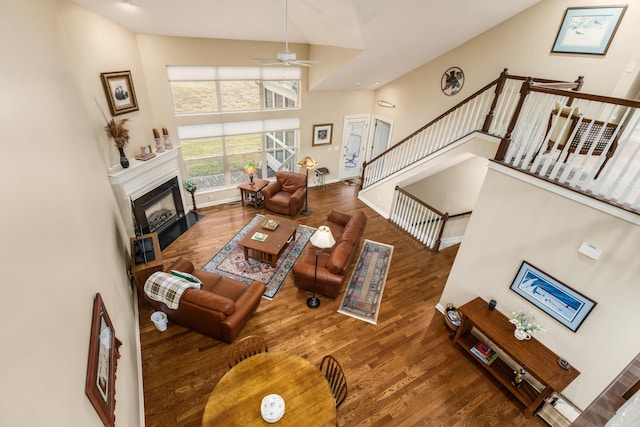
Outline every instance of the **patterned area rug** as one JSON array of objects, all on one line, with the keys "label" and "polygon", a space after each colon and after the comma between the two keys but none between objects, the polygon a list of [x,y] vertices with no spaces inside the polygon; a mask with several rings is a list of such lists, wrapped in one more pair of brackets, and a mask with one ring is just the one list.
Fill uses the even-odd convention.
[{"label": "patterned area rug", "polygon": [[309,240],[315,229],[304,225],[299,225],[297,229],[296,240],[289,245],[278,261],[275,268],[268,264],[260,262],[251,258],[246,262],[243,250],[237,243],[257,224],[265,217],[259,213],[245,226],[210,260],[201,269],[217,273],[249,285],[254,279],[266,283],[267,288],[263,296],[268,299],[273,299]]},{"label": "patterned area rug", "polygon": [[338,312],[373,324],[377,324],[377,318],[388,271],[390,264],[394,247],[392,246],[365,239],[362,249],[341,303]]}]

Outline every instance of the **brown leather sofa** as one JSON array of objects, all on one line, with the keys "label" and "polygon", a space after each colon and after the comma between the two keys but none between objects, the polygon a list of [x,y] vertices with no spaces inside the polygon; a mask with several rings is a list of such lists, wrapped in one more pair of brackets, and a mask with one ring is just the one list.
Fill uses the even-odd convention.
[{"label": "brown leather sofa", "polygon": [[218,274],[194,268],[193,264],[187,259],[181,257],[165,270],[168,274],[173,270],[193,275],[202,282],[201,289],[192,288],[186,289],[182,295],[177,309],[171,309],[165,303],[151,299],[144,291],[144,283],[137,285],[140,293],[154,308],[167,314],[169,320],[175,323],[195,330],[203,334],[230,344],[239,334],[259,305],[266,288],[264,283],[257,281],[247,285]]},{"label": "brown leather sofa", "polygon": [[[358,248],[360,240],[367,222],[367,217],[363,212],[358,210],[351,214],[340,212],[332,209],[328,214],[326,224],[330,228],[336,242],[332,248],[326,249],[318,257],[316,292],[334,299],[338,296]],[[303,255],[294,266],[292,271],[295,284],[298,288],[308,291],[313,291],[317,248],[310,245]]]},{"label": "brown leather sofa", "polygon": [[305,202],[307,184],[305,175],[293,172],[280,171],[276,173],[276,180],[267,185],[262,191],[265,207],[268,210],[273,212],[291,216],[296,216],[301,210]]}]

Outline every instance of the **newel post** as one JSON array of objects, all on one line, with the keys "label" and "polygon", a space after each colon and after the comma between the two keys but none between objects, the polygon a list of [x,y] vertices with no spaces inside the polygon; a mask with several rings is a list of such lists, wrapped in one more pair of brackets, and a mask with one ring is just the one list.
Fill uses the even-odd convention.
[{"label": "newel post", "polygon": [[530,92],[533,84],[533,77],[528,77],[521,87],[519,100],[509,124],[506,134],[502,139],[494,159],[500,161],[504,160],[505,155],[511,141],[511,136],[519,117],[521,110],[526,98]]},{"label": "newel post", "polygon": [[494,98],[491,105],[490,110],[485,119],[482,130],[483,132],[488,133],[489,129],[494,117],[494,113],[499,97],[503,90],[507,77],[508,73],[508,69],[504,68],[499,77],[497,81]]}]

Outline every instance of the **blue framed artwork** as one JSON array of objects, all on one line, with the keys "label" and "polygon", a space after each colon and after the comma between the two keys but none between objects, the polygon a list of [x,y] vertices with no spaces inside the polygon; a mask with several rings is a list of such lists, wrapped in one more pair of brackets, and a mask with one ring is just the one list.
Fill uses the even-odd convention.
[{"label": "blue framed artwork", "polygon": [[579,7],[567,8],[551,52],[605,55],[621,20],[628,6],[597,7]]},{"label": "blue framed artwork", "polygon": [[575,332],[596,304],[595,302],[525,261],[523,261],[517,274],[510,288],[515,292],[571,330]]}]

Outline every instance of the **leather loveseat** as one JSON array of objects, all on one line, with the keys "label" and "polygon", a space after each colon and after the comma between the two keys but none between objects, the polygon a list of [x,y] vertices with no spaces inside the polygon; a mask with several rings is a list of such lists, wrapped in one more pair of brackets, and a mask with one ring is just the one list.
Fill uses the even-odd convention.
[{"label": "leather loveseat", "polygon": [[270,211],[281,214],[292,216],[296,216],[302,209],[305,202],[307,178],[305,175],[293,172],[281,171],[276,173],[276,180],[270,183],[261,191],[264,198],[265,208]]},{"label": "leather loveseat", "polygon": [[[328,214],[326,224],[330,228],[336,242],[332,248],[326,249],[318,256],[318,264],[316,288],[316,292],[334,299],[338,296],[358,248],[360,240],[367,222],[367,217],[363,212],[358,210],[351,214],[340,212],[332,209]],[[304,254],[294,266],[292,271],[295,284],[298,288],[308,291],[313,291],[317,248],[310,245]]]},{"label": "leather loveseat", "polygon": [[157,301],[149,297],[144,289],[144,284],[137,284],[140,293],[154,308],[167,314],[169,320],[175,323],[195,330],[203,334],[230,344],[240,333],[247,322],[258,307],[266,287],[264,283],[256,281],[248,285],[212,272],[196,269],[190,261],[180,256],[165,272],[171,274],[171,270],[193,276],[202,282],[199,288],[189,288],[183,291],[177,310],[169,308],[165,302]]}]

